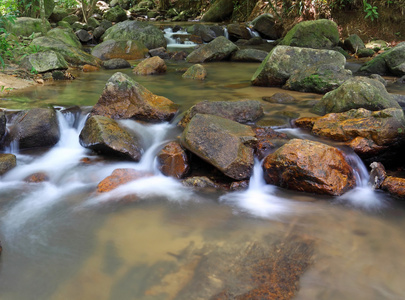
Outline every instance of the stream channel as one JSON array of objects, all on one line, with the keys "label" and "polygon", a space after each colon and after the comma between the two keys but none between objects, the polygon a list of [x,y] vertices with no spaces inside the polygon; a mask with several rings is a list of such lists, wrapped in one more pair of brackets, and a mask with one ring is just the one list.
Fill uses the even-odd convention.
[{"label": "stream channel", "polygon": [[[179,117],[171,124],[144,125],[131,120],[120,121],[122,125],[140,132],[146,150],[140,163],[117,161],[99,158],[79,145],[78,136],[86,117],[58,113],[62,135],[60,142],[51,149],[20,151],[15,147],[8,149],[17,155],[18,166],[0,179],[0,237],[3,247],[0,263],[0,300],[37,299],[142,299],[208,299],[224,291],[231,295],[241,295],[255,287],[254,275],[258,270],[247,270],[258,261],[265,262],[269,255],[268,273],[277,277],[276,269],[293,273],[297,265],[304,266],[302,274],[293,280],[294,299],[379,299],[404,299],[405,249],[405,210],[402,204],[385,193],[372,191],[365,183],[368,175],[365,166],[351,153],[346,154],[359,171],[356,189],[340,197],[327,197],[289,191],[265,184],[262,179],[260,163],[256,162],[255,170],[248,191],[227,193],[194,191],[185,187],[178,181],[159,174],[154,156],[167,141],[175,140],[181,131],[174,126]],[[178,69],[189,67],[186,62],[168,62],[168,71],[164,76],[135,76],[130,69],[122,71],[156,94],[164,96],[180,105],[182,112],[194,104],[203,100],[259,99],[285,90],[250,86],[250,78],[260,64],[223,62],[205,64],[208,75],[205,81],[183,80]],[[9,109],[49,106],[66,107],[77,104],[85,110],[96,103],[107,80],[116,71],[102,71],[82,74],[75,80],[36,87],[0,100],[0,106]],[[262,124],[270,124],[291,135],[305,137],[302,132],[284,128],[289,115],[311,116],[309,109],[320,95],[287,91],[299,100],[298,104],[273,104],[262,101],[266,113]],[[116,168],[131,168],[154,172],[154,176],[140,179],[101,196],[95,195],[96,185]],[[47,173],[51,180],[41,183],[24,183],[23,178],[40,171]],[[115,200],[131,193],[137,194],[141,201],[130,203]],[[85,165],[79,161],[87,156],[94,162]]]}]

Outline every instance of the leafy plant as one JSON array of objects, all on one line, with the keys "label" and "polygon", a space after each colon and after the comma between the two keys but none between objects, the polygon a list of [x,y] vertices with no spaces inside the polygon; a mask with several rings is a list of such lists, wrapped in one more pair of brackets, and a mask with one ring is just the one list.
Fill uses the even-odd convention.
[{"label": "leafy plant", "polygon": [[378,18],[379,14],[377,11],[377,7],[375,6],[373,6],[369,3],[367,3],[367,0],[363,0],[363,7],[364,11],[366,14],[365,19],[370,18],[372,22],[373,21]]},{"label": "leafy plant", "polygon": [[4,58],[7,57],[11,57],[12,55],[11,48],[12,48],[10,43],[8,42],[7,38],[9,34],[5,28],[8,23],[14,23],[16,18],[14,15],[6,14],[7,15],[0,16],[0,65],[4,70],[5,64]]}]

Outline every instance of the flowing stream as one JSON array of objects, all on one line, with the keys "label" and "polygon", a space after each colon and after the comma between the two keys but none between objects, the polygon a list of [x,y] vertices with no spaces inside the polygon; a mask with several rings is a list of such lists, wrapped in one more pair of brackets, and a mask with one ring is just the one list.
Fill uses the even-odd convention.
[{"label": "flowing stream", "polygon": [[[227,288],[235,293],[244,291],[246,279],[233,268],[239,261],[252,263],[241,255],[248,248],[253,260],[260,256],[251,249],[271,247],[289,247],[291,237],[311,246],[310,265],[301,276],[295,299],[405,299],[405,291],[401,276],[405,273],[405,263],[402,257],[405,250],[405,211],[403,205],[381,192],[376,192],[367,187],[367,170],[357,156],[343,149],[348,160],[357,170],[357,187],[341,197],[330,197],[294,192],[264,184],[260,160],[256,161],[249,187],[246,191],[226,193],[216,192],[198,192],[184,186],[177,180],[161,175],[157,168],[155,156],[165,143],[176,139],[181,131],[173,124],[167,123],[147,125],[130,120],[119,121],[122,126],[139,133],[145,151],[139,163],[100,158],[79,145],[78,136],[86,118],[86,109],[96,103],[106,81],[114,71],[82,74],[77,80],[32,89],[0,100],[1,106],[11,109],[53,105],[65,107],[76,104],[83,108],[82,115],[58,112],[62,138],[52,149],[21,151],[15,146],[7,150],[17,155],[18,166],[0,179],[0,237],[3,247],[0,263],[0,299],[13,300],[28,299],[208,299]],[[167,75],[143,77],[133,75],[130,70],[123,71],[156,94],[162,95],[179,104],[182,111],[202,100],[260,99],[283,90],[250,86],[249,80],[259,64],[225,63],[207,63],[208,78],[203,82],[182,79],[177,69],[188,67],[185,63],[169,64]],[[287,129],[290,115],[311,116],[309,108],[320,95],[289,92],[300,101],[296,104],[272,104],[264,101],[265,115],[261,122],[273,124],[279,130],[297,138],[313,138],[295,129]],[[99,195],[95,193],[98,183],[118,168],[130,168],[147,172],[151,175],[126,184],[110,192]],[[49,181],[41,183],[28,183],[23,180],[37,171],[47,173]],[[117,200],[134,193],[139,200],[132,202]],[[84,163],[82,158],[89,158],[91,163]]]}]

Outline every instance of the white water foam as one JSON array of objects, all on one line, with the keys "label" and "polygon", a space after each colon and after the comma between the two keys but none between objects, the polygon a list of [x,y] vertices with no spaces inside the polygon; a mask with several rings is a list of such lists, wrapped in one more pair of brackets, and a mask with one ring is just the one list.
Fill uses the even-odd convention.
[{"label": "white water foam", "polygon": [[164,29],[164,35],[167,42],[167,48],[191,48],[197,46],[195,45],[198,45],[191,41],[187,40],[182,41],[182,39],[178,38],[174,38],[173,35],[178,35],[189,36],[190,34],[185,31],[181,30],[176,32],[173,32],[172,28],[169,27]]}]

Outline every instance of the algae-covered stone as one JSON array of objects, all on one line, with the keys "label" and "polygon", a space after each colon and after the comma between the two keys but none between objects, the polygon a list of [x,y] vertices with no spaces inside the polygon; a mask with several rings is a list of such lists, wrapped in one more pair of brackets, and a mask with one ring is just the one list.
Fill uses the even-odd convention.
[{"label": "algae-covered stone", "polygon": [[203,80],[206,78],[207,74],[207,72],[205,68],[200,64],[196,64],[187,69],[187,70],[182,76],[182,78],[194,79],[199,80]]},{"label": "algae-covered stone", "polygon": [[221,36],[216,38],[208,44],[203,45],[192,52],[187,56],[186,61],[192,63],[198,63],[223,60],[231,56],[231,54],[239,49],[236,45],[223,36]]},{"label": "algae-covered stone", "polygon": [[61,54],[51,51],[43,51],[45,52],[40,52],[33,54],[27,55],[29,56],[24,57],[20,64],[20,66],[29,71],[35,70],[36,72],[41,73],[50,71],[55,70],[64,70],[68,69],[68,64]]},{"label": "algae-covered stone", "polygon": [[257,31],[263,38],[274,40],[280,38],[280,34],[279,30],[276,29],[274,16],[268,13],[266,13],[261,15],[254,19],[251,23],[252,26],[253,24],[253,29]]},{"label": "algae-covered stone", "polygon": [[76,22],[79,21],[79,17],[75,15],[69,15],[65,17],[61,20],[64,21],[70,24],[71,25],[72,25]]},{"label": "algae-covered stone", "polygon": [[344,40],[344,47],[349,51],[353,53],[357,53],[360,49],[364,49],[365,47],[364,43],[361,38],[357,35],[355,34],[353,34]]},{"label": "algae-covered stone", "polygon": [[[33,33],[40,33],[43,31],[43,27],[42,20],[40,19],[25,17],[18,17],[20,18],[16,18],[15,22],[9,22],[6,24],[6,28],[7,32],[11,33],[17,36],[29,36]],[[46,20],[46,30],[49,30],[51,27],[50,23]]]},{"label": "algae-covered stone", "polygon": [[132,60],[144,58],[147,54],[148,50],[143,43],[139,41],[129,40],[117,40],[111,39],[103,42],[94,47],[91,53],[92,55],[101,59],[106,60],[116,58],[120,58],[128,60]]},{"label": "algae-covered stone", "polygon": [[202,21],[207,22],[218,22],[227,20],[232,14],[232,13],[234,9],[234,2],[231,0],[217,0],[202,17]]},{"label": "algae-covered stone", "polygon": [[78,38],[75,34],[71,29],[63,28],[54,28],[47,33],[47,37],[54,38],[74,47],[81,49],[83,47],[82,46]]},{"label": "algae-covered stone", "polygon": [[127,20],[127,16],[126,12],[123,8],[119,6],[115,6],[104,13],[103,18],[109,21],[114,22],[121,22]]},{"label": "algae-covered stone", "polygon": [[231,61],[250,62],[260,62],[264,61],[268,54],[268,52],[262,50],[254,49],[240,49],[232,54],[231,59]]},{"label": "algae-covered stone", "polygon": [[309,21],[304,21],[297,24],[289,31],[283,39],[280,44],[283,45],[311,48],[318,49],[331,49],[338,45],[339,39],[339,35],[338,28],[336,23],[330,20],[324,19]]},{"label": "algae-covered stone", "polygon": [[338,88],[324,95],[322,99],[313,107],[312,112],[322,115],[333,112],[337,113],[359,108],[364,108],[373,111],[381,110],[387,108],[400,108],[400,106],[387,91],[382,83],[374,79],[362,77],[355,77],[345,82]]},{"label": "algae-covered stone", "polygon": [[149,23],[129,20],[121,22],[107,29],[105,33],[101,38],[105,41],[110,39],[121,40],[136,40],[142,42],[148,49],[152,49],[162,47],[166,47],[167,43],[165,38],[163,32],[153,25]]},{"label": "algae-covered stone", "polygon": [[[16,166],[16,156],[13,154],[5,153],[1,153],[0,156],[0,176],[4,174]],[[0,246],[0,254],[1,252],[1,244]]]}]

